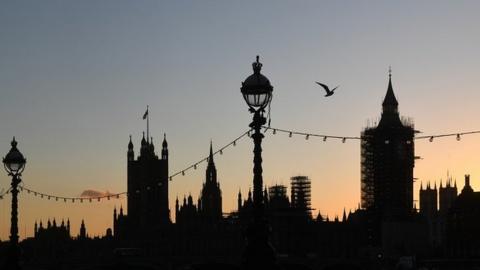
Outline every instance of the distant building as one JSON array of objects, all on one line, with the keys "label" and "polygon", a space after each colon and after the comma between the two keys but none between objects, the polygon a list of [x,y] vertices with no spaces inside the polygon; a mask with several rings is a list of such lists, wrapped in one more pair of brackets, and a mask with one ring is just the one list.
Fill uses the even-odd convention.
[{"label": "distant building", "polygon": [[421,215],[429,218],[433,218],[437,213],[437,202],[438,204],[437,195],[437,190],[436,183],[433,189],[431,187],[429,182],[424,190],[422,185],[421,184],[419,197],[420,199],[420,213]]},{"label": "distant building", "polygon": [[149,237],[171,223],[170,216],[168,198],[168,145],[165,136],[162,145],[161,155],[160,158],[155,154],[155,149],[152,137],[145,139],[145,134],[141,141],[140,155],[135,159],[134,147],[131,138],[128,145],[127,160],[127,186],[128,192],[127,205],[128,215],[123,215],[123,208],[119,217],[116,217],[116,210],[114,210],[114,234],[115,238],[130,238],[135,239],[139,237],[144,239]]},{"label": "distant building", "polygon": [[48,220],[46,229],[43,225],[42,221],[41,220],[39,224],[35,221],[34,228],[34,237],[37,239],[41,239],[45,240],[48,239],[61,240],[65,240],[70,239],[70,222],[68,218],[66,225],[63,219],[60,226],[59,225],[58,227],[55,219],[53,219],[53,223]]},{"label": "distant building", "polygon": [[198,208],[201,216],[205,219],[211,220],[217,222],[221,220],[222,216],[222,198],[220,186],[219,182],[217,180],[217,173],[213,157],[212,142],[210,145],[210,151],[206,173],[205,182],[202,187],[201,196],[199,199],[199,203]]},{"label": "distant building", "polygon": [[310,179],[306,176],[295,176],[291,178],[291,207],[296,210],[310,217],[311,217],[311,183]]},{"label": "distant building", "polygon": [[470,175],[465,175],[465,183],[464,187],[448,212],[446,228],[447,246],[448,255],[459,258],[480,258],[480,247],[478,244],[480,241],[480,235],[477,230],[480,226],[480,192],[475,192],[470,185]]},{"label": "distant building", "polygon": [[361,204],[362,208],[373,211],[384,219],[396,220],[403,219],[413,213],[413,179],[414,157],[414,127],[412,121],[402,120],[399,115],[397,99],[394,94],[390,75],[387,92],[384,100],[382,104],[383,110],[378,126],[372,127],[368,127],[364,129],[361,135]]},{"label": "distant building", "polygon": [[452,184],[452,178],[447,177],[446,185],[444,188],[442,182],[440,183],[439,196],[439,208],[440,214],[445,215],[446,215],[448,211],[451,207],[456,199],[458,195],[456,180],[454,184]]},{"label": "distant building", "polygon": [[221,222],[223,217],[222,212],[222,196],[219,182],[217,180],[217,173],[213,157],[212,143],[210,146],[207,168],[205,174],[206,175],[198,201],[196,206],[193,202],[193,198],[190,194],[187,199],[184,195],[183,204],[180,204],[177,196],[175,207],[176,221],[177,224],[197,224],[200,222],[208,224],[212,224]]}]

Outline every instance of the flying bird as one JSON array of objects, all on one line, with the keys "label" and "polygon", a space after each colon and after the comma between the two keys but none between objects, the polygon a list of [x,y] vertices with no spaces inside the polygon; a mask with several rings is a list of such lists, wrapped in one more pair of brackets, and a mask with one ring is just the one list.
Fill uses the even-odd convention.
[{"label": "flying bird", "polygon": [[331,96],[335,93],[333,92],[340,86],[337,86],[331,90],[329,88],[327,85],[317,82],[315,82],[319,85],[323,87],[326,92],[325,98],[326,97]]}]

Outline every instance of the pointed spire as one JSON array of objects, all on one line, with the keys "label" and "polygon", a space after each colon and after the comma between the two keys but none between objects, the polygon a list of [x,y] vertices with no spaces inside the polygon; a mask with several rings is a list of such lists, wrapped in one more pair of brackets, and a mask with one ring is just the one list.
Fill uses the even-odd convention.
[{"label": "pointed spire", "polygon": [[208,161],[209,165],[214,163],[213,156],[212,139],[210,142],[210,149]]},{"label": "pointed spire", "polygon": [[387,92],[384,100],[382,104],[384,107],[384,109],[386,105],[395,107],[398,106],[398,102],[394,94],[392,85],[391,76],[391,68],[389,68],[389,80]]},{"label": "pointed spire", "polygon": [[165,148],[169,145],[168,144],[166,138],[166,133],[164,133],[164,139],[162,143],[162,147]]},{"label": "pointed spire", "polygon": [[444,188],[443,187],[443,182],[442,184],[443,180],[441,178],[440,180],[440,189]]},{"label": "pointed spire", "polygon": [[129,150],[133,150],[133,146],[134,148],[132,140],[132,135],[129,135],[129,139],[128,148]]},{"label": "pointed spire", "polygon": [[147,143],[145,139],[145,132],[143,132],[141,143],[142,146],[146,145]]},{"label": "pointed spire", "polygon": [[342,222],[346,222],[347,220],[345,207],[343,210]]},{"label": "pointed spire", "polygon": [[423,182],[421,182],[420,190],[423,190]]}]

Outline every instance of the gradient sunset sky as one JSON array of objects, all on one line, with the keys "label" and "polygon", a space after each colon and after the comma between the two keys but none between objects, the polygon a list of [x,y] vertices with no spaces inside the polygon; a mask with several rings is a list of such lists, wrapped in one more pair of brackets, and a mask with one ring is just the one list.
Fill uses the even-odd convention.
[{"label": "gradient sunset sky", "polygon": [[[258,53],[264,66],[262,71],[275,87],[271,113],[273,127],[344,136],[358,136],[368,122],[378,120],[388,81],[388,67],[392,65],[392,80],[401,115],[414,118],[416,128],[426,135],[475,130],[480,130],[480,94],[478,90],[480,69],[480,1],[250,1],[117,1],[3,1],[0,6],[0,155],[4,156],[9,150],[12,137],[16,136],[19,148],[27,158],[27,166],[23,176],[24,185],[32,189],[61,196],[78,196],[85,189],[114,192],[126,191],[126,153],[129,134],[133,135],[136,153],[146,124],[141,118],[148,103],[150,107],[150,130],[158,150],[165,131],[170,153],[170,173],[180,170],[207,155],[211,139],[215,148],[224,145],[248,129],[251,118],[239,89],[242,81],[252,73],[251,64]],[[289,177],[300,174],[310,176],[312,183],[314,208],[331,217],[357,207],[360,199],[360,142],[316,139],[268,133],[263,143],[264,181],[268,186],[276,183],[289,185]],[[480,190],[480,135],[469,135],[458,142],[453,138],[416,141],[416,154],[424,158],[415,165],[415,177],[424,182],[445,180],[448,170],[463,188],[463,174],[471,173],[473,189]],[[34,220],[71,218],[72,235],[77,235],[82,217],[90,235],[103,235],[112,224],[113,207],[126,206],[125,199],[79,204],[48,201],[21,192],[19,224],[21,238],[32,236]],[[247,138],[215,158],[223,198],[224,212],[234,211],[239,188],[245,196],[252,184],[253,143]],[[170,206],[173,211],[175,198],[191,193],[196,201],[204,179],[205,163],[196,170],[175,178],[170,186]],[[10,208],[10,195],[0,201],[0,240],[8,239]],[[328,99],[314,81],[340,86],[336,94]],[[10,181],[6,173],[0,173],[0,189],[7,189]],[[417,181],[414,192],[417,199],[419,185]]]}]

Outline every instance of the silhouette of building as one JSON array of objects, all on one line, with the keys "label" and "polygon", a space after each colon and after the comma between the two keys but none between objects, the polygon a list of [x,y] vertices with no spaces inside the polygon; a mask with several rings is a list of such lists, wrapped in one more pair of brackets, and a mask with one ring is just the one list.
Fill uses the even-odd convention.
[{"label": "silhouette of building", "polygon": [[213,157],[212,143],[210,143],[210,151],[206,173],[205,182],[202,187],[201,196],[199,199],[199,203],[198,208],[201,216],[206,219],[218,222],[222,217],[222,198],[220,186],[219,182],[217,180],[217,173]]},{"label": "silhouette of building", "polygon": [[285,210],[289,208],[290,207],[290,203],[287,194],[287,187],[282,185],[276,185],[269,187],[269,209],[273,210],[274,211]]},{"label": "silhouette of building", "polygon": [[219,182],[217,180],[217,173],[213,157],[212,143],[211,142],[207,166],[205,174],[206,176],[196,206],[193,202],[193,198],[190,194],[187,199],[184,195],[183,204],[180,204],[177,196],[175,207],[176,221],[177,224],[199,224],[199,222],[209,224],[220,223],[223,217],[222,212],[222,196]]},{"label": "silhouette of building", "polygon": [[87,239],[88,235],[87,237],[86,227],[83,218],[81,223],[80,230],[78,237],[78,239]]},{"label": "silhouette of building", "polygon": [[199,209],[197,209],[197,206],[193,203],[193,199],[191,195],[189,195],[188,198],[186,197],[183,198],[183,204],[179,205],[178,197],[176,200],[176,224],[187,225],[191,225],[193,226],[198,224],[200,215],[199,214]]},{"label": "silhouette of building", "polygon": [[124,216],[123,211],[114,223],[114,233],[117,238],[148,238],[163,228],[171,223],[168,201],[168,146],[165,135],[163,140],[161,154],[160,158],[156,155],[153,138],[145,139],[145,133],[141,141],[140,155],[135,159],[134,147],[130,135],[130,140],[128,144],[127,161],[127,187],[128,191],[127,206],[128,214]]},{"label": "silhouette of building", "polygon": [[311,183],[310,179],[306,176],[295,176],[291,178],[291,207],[296,210],[303,213],[309,217],[311,217]]},{"label": "silhouette of building", "polygon": [[477,230],[480,226],[480,192],[475,192],[470,185],[470,175],[465,175],[465,183],[464,187],[448,212],[447,219],[447,227],[446,231],[448,255],[457,258],[480,258],[480,247],[478,244],[480,241],[480,235]]},{"label": "silhouette of building", "polygon": [[456,199],[458,195],[456,180],[454,184],[452,184],[452,178],[450,178],[447,174],[447,178],[446,185],[444,188],[442,182],[440,183],[439,194],[439,210],[442,215],[446,215],[448,211],[451,207]]},{"label": "silhouette of building", "polygon": [[437,191],[436,182],[434,188],[431,188],[430,183],[430,181],[425,189],[423,189],[423,185],[421,185],[419,193],[420,203],[420,214],[428,218],[433,218],[437,213]]},{"label": "silhouette of building", "polygon": [[45,229],[41,220],[39,224],[35,221],[34,228],[34,237],[37,239],[57,239],[55,240],[64,239],[70,239],[70,222],[68,218],[66,225],[63,219],[60,226],[59,225],[58,227],[55,219],[53,219],[53,223],[48,220],[47,222],[47,226]]},{"label": "silhouette of building", "polygon": [[383,110],[378,126],[365,128],[361,135],[361,204],[362,208],[375,211],[375,213],[383,218],[394,219],[402,219],[412,214],[413,210],[413,179],[414,157],[414,128],[412,122],[400,118],[398,110],[398,103],[394,94],[390,74],[386,96],[382,104]]}]

